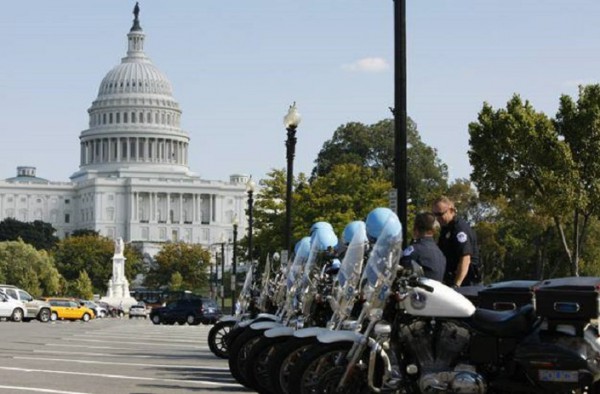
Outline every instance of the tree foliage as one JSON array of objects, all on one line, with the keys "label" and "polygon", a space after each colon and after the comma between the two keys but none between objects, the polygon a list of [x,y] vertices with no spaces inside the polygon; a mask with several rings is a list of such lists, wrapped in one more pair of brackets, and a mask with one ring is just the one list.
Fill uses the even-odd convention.
[{"label": "tree foliage", "polygon": [[[394,178],[395,163],[394,146],[394,120],[386,119],[372,125],[366,125],[356,122],[348,123],[339,127],[334,133],[332,138],[324,143],[322,149],[318,154],[312,174],[312,178],[325,175],[333,170],[336,165],[343,164],[353,164],[360,167],[366,167],[380,171],[388,181],[392,182]],[[407,164],[408,168],[407,191],[408,198],[416,205],[420,207],[427,203],[432,195],[446,189],[448,176],[447,166],[437,156],[437,151],[423,142],[418,132],[416,125],[409,117],[407,131]]]},{"label": "tree foliage", "polygon": [[60,282],[61,276],[56,268],[52,257],[45,250],[36,250],[32,245],[28,244],[21,240],[16,241],[8,241],[0,242],[0,282],[17,286],[26,290],[35,297],[46,295],[54,295],[60,292]]},{"label": "tree foliage", "polygon": [[78,278],[72,282],[67,293],[71,296],[87,300],[91,300],[94,294],[93,289],[92,282],[89,276],[85,270],[84,270],[79,273]]},{"label": "tree foliage", "polygon": [[294,196],[294,225],[293,234],[296,241],[307,235],[312,224],[318,221],[326,221],[332,224],[337,234],[341,236],[341,232],[348,223],[355,220],[364,220],[370,211],[379,206],[387,206],[389,202],[389,192],[391,188],[391,184],[386,178],[383,171],[376,169],[355,164],[340,164],[334,166],[329,172],[298,188]]},{"label": "tree foliage", "polygon": [[[54,253],[57,268],[67,281],[75,281],[79,276],[81,271],[86,271],[91,280],[94,291],[98,293],[104,293],[107,288],[108,281],[112,275],[112,258],[114,254],[114,241],[105,237],[94,235],[84,235],[82,236],[74,236],[63,239],[58,243]],[[126,259],[125,266],[125,275],[130,280],[143,271],[141,252],[127,244],[125,246],[124,255]]]},{"label": "tree foliage", "polygon": [[[554,241],[562,246],[562,255],[552,257],[566,265],[571,275],[578,275],[580,271],[580,259],[591,220],[598,215],[600,179],[600,85],[580,87],[579,98],[576,104],[569,96],[561,96],[559,111],[554,121],[544,114],[536,111],[528,101],[523,102],[518,95],[513,96],[505,108],[495,110],[485,102],[477,120],[469,125],[471,148],[469,152],[470,161],[473,168],[472,179],[481,194],[487,197],[504,197],[509,204],[523,205],[523,211],[548,220],[539,223],[539,240]],[[554,271],[564,271],[564,268],[557,267]]]},{"label": "tree foliage", "polygon": [[21,239],[25,242],[34,246],[36,249],[51,250],[58,241],[58,238],[54,235],[56,231],[50,223],[37,220],[30,223],[26,222],[22,222],[13,218],[7,218],[0,222],[0,241],[14,241]]},{"label": "tree foliage", "polygon": [[182,279],[180,284],[183,288],[191,290],[198,290],[204,288],[208,283],[208,272],[210,261],[210,253],[199,245],[178,242],[176,243],[166,243],[155,257],[155,264],[150,269],[145,279],[145,285],[152,288],[156,288],[166,286],[173,284],[173,278],[175,274],[179,274]]}]

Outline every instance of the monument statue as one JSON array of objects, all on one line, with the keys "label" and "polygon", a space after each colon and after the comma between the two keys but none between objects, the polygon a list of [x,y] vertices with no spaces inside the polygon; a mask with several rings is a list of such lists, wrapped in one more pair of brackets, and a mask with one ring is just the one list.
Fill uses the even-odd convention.
[{"label": "monument statue", "polygon": [[120,237],[115,240],[115,255],[122,255],[124,251],[124,246],[123,239]]},{"label": "monument statue", "polygon": [[139,13],[140,11],[139,2],[136,2],[133,12],[134,15],[136,20],[138,19]]}]

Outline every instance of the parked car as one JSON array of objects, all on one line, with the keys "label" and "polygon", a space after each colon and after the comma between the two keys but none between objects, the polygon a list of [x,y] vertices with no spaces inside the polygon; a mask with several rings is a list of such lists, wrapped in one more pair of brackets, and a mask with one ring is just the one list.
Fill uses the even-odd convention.
[{"label": "parked car", "polygon": [[98,301],[97,304],[101,306],[107,310],[108,311],[108,315],[112,317],[123,317],[125,314],[124,310],[120,307],[116,307],[107,303],[102,301]]},{"label": "parked car", "polygon": [[103,318],[107,316],[109,312],[106,308],[90,300],[77,300],[79,301],[81,305],[93,310],[94,313],[96,318]]},{"label": "parked car", "polygon": [[164,307],[153,308],[150,314],[151,321],[155,324],[173,324],[177,323],[182,325],[186,323],[190,325],[198,325],[205,319],[204,314],[204,304],[202,299],[198,297],[188,297],[190,298],[180,299],[169,303]]},{"label": "parked car", "polygon": [[15,286],[11,285],[0,284],[0,292],[2,292],[14,299],[20,301],[24,304],[28,315],[23,317],[23,321],[28,322],[36,318],[42,322],[47,322],[50,320],[51,310],[49,303],[41,300],[35,299],[26,291]]},{"label": "parked car", "polygon": [[203,317],[200,321],[204,324],[215,324],[222,316],[222,312],[217,303],[214,299],[208,298],[202,298],[203,304]]},{"label": "parked car", "polygon": [[133,305],[130,307],[129,314],[129,318],[131,319],[135,317],[136,318],[144,318],[144,319],[148,318],[148,311],[145,305],[146,304],[139,304]]},{"label": "parked car", "polygon": [[15,300],[4,293],[0,293],[0,318],[5,318],[11,320],[15,322],[19,322],[23,321],[23,319],[28,317],[26,308],[23,302]]},{"label": "parked car", "polygon": [[73,299],[53,297],[49,297],[44,299],[51,304],[51,320],[55,321],[59,319],[82,320],[86,322],[95,317],[94,311],[82,305]]}]

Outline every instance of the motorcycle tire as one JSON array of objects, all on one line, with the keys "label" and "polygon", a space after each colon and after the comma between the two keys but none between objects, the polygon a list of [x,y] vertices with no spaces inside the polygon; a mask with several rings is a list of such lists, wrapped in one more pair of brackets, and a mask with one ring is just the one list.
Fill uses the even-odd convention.
[{"label": "motorcycle tire", "polygon": [[213,354],[220,358],[227,359],[228,357],[227,337],[228,333],[232,330],[236,322],[234,321],[225,321],[223,322],[217,322],[210,330],[208,336],[208,342],[209,348]]},{"label": "motorcycle tire", "polygon": [[248,355],[248,359],[253,361],[245,363],[245,375],[248,385],[261,394],[272,394],[273,390],[271,386],[271,378],[272,372],[269,368],[269,363],[270,359],[275,352],[278,346],[287,340],[290,336],[270,337],[262,336],[252,347]]},{"label": "motorcycle tire", "polygon": [[318,343],[316,337],[308,337],[302,338],[294,337],[290,337],[287,341],[278,345],[273,355],[270,359],[268,369],[273,372],[270,377],[271,381],[271,386],[273,394],[289,394],[289,385],[290,373],[296,363],[304,352],[308,350],[314,344]]},{"label": "motorcycle tire", "polygon": [[354,342],[346,341],[324,344],[320,343],[312,347],[304,353],[294,367],[290,374],[289,389],[289,394],[328,393],[343,392],[349,394],[361,394],[370,392],[367,382],[367,375],[366,371],[357,371],[358,373],[352,375],[346,383],[345,387],[341,390],[337,387],[346,369],[347,363],[345,359]]},{"label": "motorcycle tire", "polygon": [[264,330],[254,330],[249,327],[247,327],[232,343],[229,349],[229,357],[228,362],[230,371],[233,377],[242,385],[251,388],[248,384],[245,374],[245,365],[252,346],[262,337]]}]

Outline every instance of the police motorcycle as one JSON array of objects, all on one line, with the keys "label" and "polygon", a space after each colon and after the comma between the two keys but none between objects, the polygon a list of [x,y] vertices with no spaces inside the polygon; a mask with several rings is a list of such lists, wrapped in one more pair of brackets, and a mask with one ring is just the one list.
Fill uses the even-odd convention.
[{"label": "police motorcycle", "polygon": [[256,319],[239,322],[233,330],[229,333],[227,338],[229,351],[229,366],[232,376],[241,384],[245,385],[246,381],[243,368],[249,347],[258,335],[263,331],[260,326],[254,325],[260,323],[278,322],[285,321],[295,315],[300,303],[300,291],[299,286],[304,268],[308,263],[310,256],[310,237],[303,237],[296,245],[294,249],[294,258],[292,264],[288,267],[283,288],[284,300],[280,304],[276,314],[272,316],[265,316],[261,314]]},{"label": "police motorcycle", "polygon": [[328,223],[326,228],[312,228],[309,244],[303,244],[298,251],[294,264],[295,265],[298,257],[302,258],[307,255],[306,263],[292,270],[288,276],[287,295],[279,321],[265,321],[252,324],[232,342],[229,363],[231,373],[238,382],[253,389],[254,376],[245,374],[248,364],[245,360],[250,360],[250,354],[253,347],[262,336],[263,332],[271,328],[281,326],[296,326],[300,327],[326,324],[322,319],[331,313],[323,311],[329,307],[319,300],[318,290],[319,282],[311,279],[320,275],[324,261],[323,256],[326,251],[334,247],[337,243],[337,237]]},{"label": "police motorcycle", "polygon": [[[367,246],[367,242],[364,222],[354,221],[345,227],[342,238],[345,246],[342,261],[335,259],[324,266],[320,276],[313,287],[317,287],[319,282],[331,288],[318,291],[316,297],[329,304],[330,308],[322,308],[322,310],[329,309],[334,311],[325,324],[316,324],[310,327],[302,328],[289,325],[282,325],[266,330],[261,338],[253,345],[248,358],[254,362],[246,364],[246,374],[250,386],[260,393],[286,393],[290,370],[295,360],[305,349],[316,341],[316,335],[323,330],[341,329],[344,322],[350,317],[356,297],[365,254]],[[331,273],[335,273],[335,280],[330,285],[329,281]]]},{"label": "police motorcycle", "polygon": [[[363,300],[362,309],[357,320],[350,322],[348,329],[342,330],[320,332],[316,338],[317,342],[306,350],[300,356],[289,372],[288,393],[336,392],[339,383],[339,392],[368,392],[367,379],[367,370],[364,366],[368,361],[365,355],[369,345],[389,336],[389,325],[385,326],[380,323],[386,307],[389,303],[387,299],[395,276],[391,274],[393,263],[401,255],[402,227],[397,217],[390,209],[378,208],[369,214],[366,221],[368,238],[375,241],[369,253],[367,263],[362,273],[360,293]],[[346,372],[346,366],[359,366]],[[381,368],[381,362],[376,365]]]},{"label": "police motorcycle", "polygon": [[[392,325],[382,320],[374,331],[382,335],[356,337],[350,353],[338,352],[336,357],[329,359],[329,368],[321,368],[321,376],[313,376],[312,387],[305,385],[299,392],[345,392],[452,393],[600,393],[600,344],[598,328],[589,320],[598,318],[598,286],[600,278],[562,278],[543,281],[536,285],[534,305],[521,306],[515,310],[499,311],[476,308],[467,298],[441,283],[424,277],[420,267],[404,268],[400,266],[396,283],[398,287],[396,294],[398,310]],[[358,387],[357,376],[365,380],[366,384]],[[338,349],[343,349],[343,341],[337,340]],[[322,357],[318,361],[325,364],[326,359]],[[327,338],[318,338],[325,343]]]},{"label": "police motorcycle", "polygon": [[253,283],[254,273],[254,267],[252,266],[248,269],[244,283],[238,297],[238,302],[239,308],[236,308],[233,315],[223,316],[210,330],[208,336],[208,342],[210,350],[217,356],[221,358],[228,358],[228,337],[230,333],[239,322],[243,321],[256,319],[263,312],[267,318],[271,318],[273,312],[275,312],[274,305],[283,300],[284,290],[277,290],[283,286],[280,282],[285,281],[285,266],[281,267],[280,272],[276,275],[274,279],[270,279],[270,265],[268,260],[262,280],[262,287],[257,300],[255,287],[257,286]]}]

